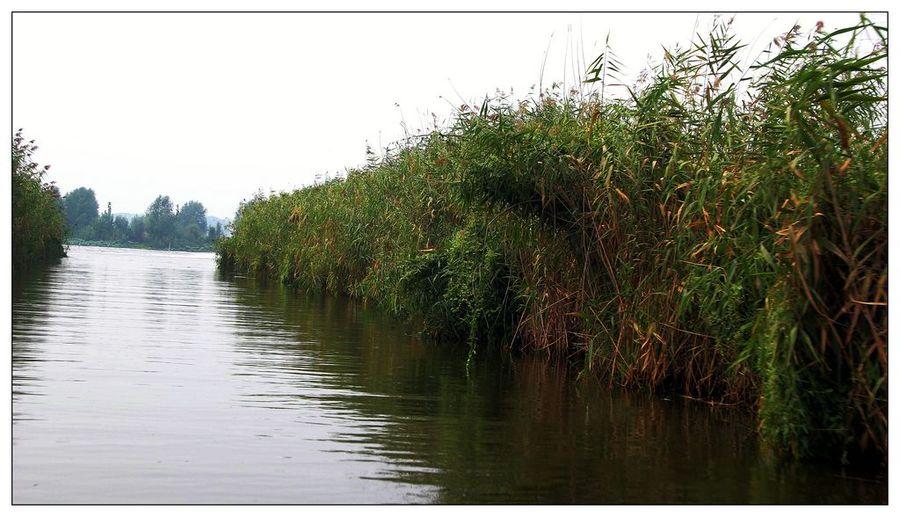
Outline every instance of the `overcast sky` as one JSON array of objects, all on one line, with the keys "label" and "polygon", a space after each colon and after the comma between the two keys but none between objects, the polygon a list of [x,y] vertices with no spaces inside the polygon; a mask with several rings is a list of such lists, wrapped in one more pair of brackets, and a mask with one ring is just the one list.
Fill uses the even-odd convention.
[{"label": "overcast sky", "polygon": [[[444,122],[454,107],[502,89],[522,97],[538,82],[546,52],[543,83],[573,83],[573,68],[596,57],[608,31],[614,49],[632,78],[660,53],[660,46],[688,42],[696,26],[708,27],[713,15],[673,14],[21,14],[13,16],[13,123],[39,144],[38,162],[52,164],[49,176],[65,193],[81,185],[93,188],[102,207],[111,201],[114,212],[142,213],[157,194],[169,194],[177,204],[196,198],[207,207],[209,216],[232,217],[240,201],[262,191],[293,189],[314,182],[317,176],[364,164],[366,143],[377,151],[403,135],[403,120],[411,131],[431,125],[431,112]],[[834,14],[738,14],[733,22],[737,34],[747,43],[755,43],[747,53],[754,55],[796,22],[806,29],[823,19],[827,29],[852,24],[859,16]]]}]

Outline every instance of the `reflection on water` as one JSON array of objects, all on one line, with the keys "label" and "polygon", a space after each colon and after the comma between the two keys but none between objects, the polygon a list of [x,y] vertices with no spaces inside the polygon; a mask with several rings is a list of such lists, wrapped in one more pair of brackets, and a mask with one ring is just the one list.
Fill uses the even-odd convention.
[{"label": "reflection on water", "polygon": [[693,403],[611,391],[562,367],[524,358],[504,358],[483,354],[467,376],[464,353],[421,341],[378,312],[347,300],[298,294],[251,280],[218,276],[211,254],[72,247],[61,264],[15,282],[13,296],[13,496],[16,503],[85,502],[201,503],[424,502],[646,503],[669,502],[799,502],[822,503],[886,502],[887,490],[884,478],[823,468],[777,465],[758,449],[749,417]]}]

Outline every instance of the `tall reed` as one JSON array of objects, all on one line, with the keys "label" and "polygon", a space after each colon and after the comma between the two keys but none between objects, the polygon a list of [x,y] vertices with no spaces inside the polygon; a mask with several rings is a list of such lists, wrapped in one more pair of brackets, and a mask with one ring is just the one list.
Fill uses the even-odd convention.
[{"label": "tall reed", "polygon": [[[819,27],[805,36],[794,26],[750,67],[740,67],[741,48],[724,21],[684,49],[671,49],[623,99],[597,95],[562,95],[553,90],[519,102],[502,97],[459,111],[450,127],[425,136],[347,176],[293,192],[255,198],[241,206],[232,235],[217,248],[222,268],[253,272],[301,287],[346,294],[375,302],[437,336],[466,342],[470,359],[490,344],[562,358],[576,357],[591,371],[617,384],[680,394],[720,403],[749,405],[759,411],[761,435],[777,450],[797,456],[846,460],[863,455],[883,462],[887,427],[887,150],[886,29],[863,19],[858,25],[829,33]],[[588,81],[606,81],[619,65],[605,52],[587,71]],[[868,49],[859,43],[862,35],[877,42]]]},{"label": "tall reed", "polygon": [[13,271],[23,271],[37,264],[57,259],[65,255],[63,245],[65,230],[65,220],[61,209],[59,192],[55,185],[44,181],[44,177],[50,166],[42,167],[35,163],[32,157],[37,148],[33,140],[26,141],[20,128],[13,136],[11,151],[12,257]]}]

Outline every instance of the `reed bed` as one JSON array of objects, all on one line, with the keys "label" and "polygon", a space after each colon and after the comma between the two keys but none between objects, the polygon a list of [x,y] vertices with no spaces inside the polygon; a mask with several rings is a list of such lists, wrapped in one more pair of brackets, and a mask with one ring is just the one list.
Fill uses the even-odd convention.
[{"label": "reed bed", "polygon": [[59,192],[54,183],[45,181],[45,175],[51,166],[40,166],[33,161],[33,154],[38,148],[34,141],[26,141],[21,128],[13,136],[11,150],[11,158],[12,264],[14,273],[25,271],[38,264],[55,260],[66,255],[63,246],[66,229],[64,216],[61,208]]},{"label": "reed bed", "polygon": [[760,433],[773,450],[796,457],[885,462],[887,419],[887,30],[862,18],[858,25],[835,31],[790,29],[750,66],[740,66],[741,47],[724,21],[685,49],[670,49],[624,97],[608,98],[606,85],[618,70],[613,54],[605,52],[588,68],[587,80],[601,83],[600,94],[563,95],[554,90],[520,101],[498,96],[475,109],[462,107],[448,129],[434,131],[343,177],[291,192],[257,197],[241,205],[231,236],[218,244],[220,267],[277,279],[301,288],[340,293],[376,303],[436,337],[464,342],[471,361],[480,347],[498,346],[576,362],[613,384],[679,394],[719,404],[743,404],[758,412]]}]

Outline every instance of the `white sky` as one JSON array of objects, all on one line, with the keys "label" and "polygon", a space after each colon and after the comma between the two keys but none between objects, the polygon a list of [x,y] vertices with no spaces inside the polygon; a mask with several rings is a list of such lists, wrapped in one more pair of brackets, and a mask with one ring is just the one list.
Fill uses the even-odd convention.
[{"label": "white sky", "polygon": [[[549,49],[543,85],[556,81],[572,84],[572,49],[576,47],[589,63],[597,55],[608,30],[614,50],[632,77],[660,54],[660,46],[688,42],[696,25],[707,28],[713,16],[689,14],[32,14],[17,13],[13,25],[13,125],[39,144],[38,162],[52,165],[49,177],[65,193],[81,185],[94,188],[102,208],[110,200],[114,212],[142,213],[157,194],[169,194],[177,204],[195,198],[207,207],[209,216],[232,217],[240,201],[260,190],[288,190],[312,183],[318,174],[335,173],[364,163],[366,142],[376,150],[403,136],[402,119],[412,131],[431,125],[431,112],[445,121],[452,108],[500,89],[522,95],[538,82],[545,53]],[[822,19],[828,30],[857,22],[857,14],[748,14],[736,16],[735,31],[747,43],[756,42],[749,54],[758,54],[773,38],[797,22],[806,30]]]}]

